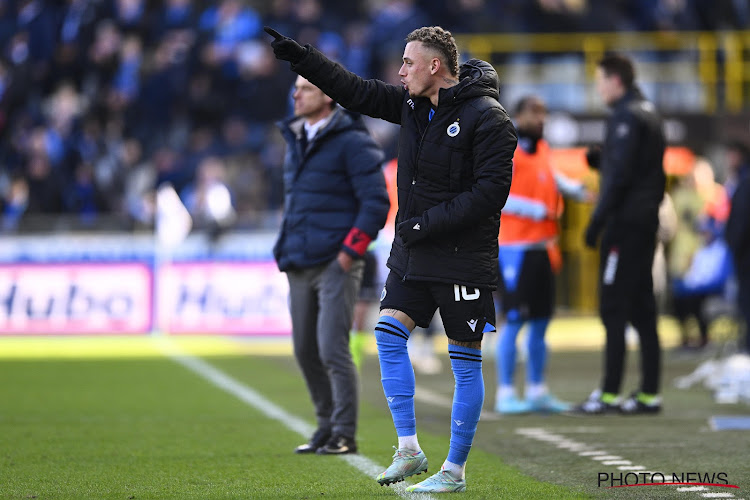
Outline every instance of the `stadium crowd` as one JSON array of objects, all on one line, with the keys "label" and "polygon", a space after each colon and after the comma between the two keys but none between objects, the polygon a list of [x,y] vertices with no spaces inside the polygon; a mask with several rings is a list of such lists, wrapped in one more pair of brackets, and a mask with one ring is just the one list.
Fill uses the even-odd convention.
[{"label": "stadium crowd", "polygon": [[[294,76],[275,61],[261,30],[268,23],[304,42],[311,42],[358,74],[394,81],[405,35],[415,27],[439,23],[458,33],[466,32],[691,29],[741,28],[748,24],[748,1],[654,0],[599,2],[583,0],[453,0],[358,0],[191,1],[187,0],[6,0],[0,1],[0,204],[4,232],[51,228],[39,221],[53,221],[52,228],[81,227],[131,228],[153,224],[155,187],[170,181],[198,222],[206,204],[205,193],[211,185],[224,184],[230,189],[240,228],[275,223],[282,200],[280,166],[283,148],[274,123],[290,114],[290,91]],[[390,154],[396,149],[386,129],[379,137],[376,124],[374,133]]]}]

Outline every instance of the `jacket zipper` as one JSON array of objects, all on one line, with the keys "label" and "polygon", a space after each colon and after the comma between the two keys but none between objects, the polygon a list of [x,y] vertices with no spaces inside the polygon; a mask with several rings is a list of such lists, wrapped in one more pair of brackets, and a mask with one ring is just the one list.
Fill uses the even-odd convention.
[{"label": "jacket zipper", "polygon": [[[424,139],[431,123],[430,119],[421,136],[414,168],[414,173],[409,190],[406,212],[408,215],[411,204],[415,185],[417,180],[419,159],[421,155]],[[407,258],[405,270],[408,270],[411,251],[407,247]],[[408,275],[408,271],[405,271],[402,281],[406,281]],[[437,108],[432,118],[434,120],[437,113]]]}]

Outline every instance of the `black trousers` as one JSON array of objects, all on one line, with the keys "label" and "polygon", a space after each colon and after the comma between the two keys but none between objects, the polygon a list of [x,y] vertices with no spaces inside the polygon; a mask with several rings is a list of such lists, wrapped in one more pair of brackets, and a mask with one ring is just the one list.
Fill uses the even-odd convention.
[{"label": "black trousers", "polygon": [[673,297],[674,313],[681,325],[682,345],[689,345],[689,340],[685,323],[691,316],[696,319],[699,327],[700,337],[700,345],[703,346],[708,342],[708,322],[703,312],[704,305],[706,301],[711,295],[703,293],[699,294],[683,295]]},{"label": "black trousers", "polygon": [[606,330],[606,344],[604,356],[604,378],[602,386],[602,392],[619,394],[622,382],[626,351],[625,334],[627,323],[631,324],[638,332],[640,343],[640,362],[641,376],[640,391],[649,394],[657,394],[660,388],[661,354],[657,330],[657,310],[653,288],[652,269],[656,240],[656,230],[652,231],[622,226],[616,227],[610,224],[604,231],[600,253],[600,316]]}]

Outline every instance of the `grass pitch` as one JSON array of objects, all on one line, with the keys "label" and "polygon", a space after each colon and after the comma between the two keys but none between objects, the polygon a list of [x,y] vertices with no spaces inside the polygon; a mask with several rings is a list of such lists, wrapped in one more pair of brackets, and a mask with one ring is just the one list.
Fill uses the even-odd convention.
[{"label": "grass pitch", "polygon": [[[16,353],[0,361],[0,499],[98,499],[367,498],[408,496],[401,488],[381,487],[367,473],[338,457],[293,455],[292,448],[306,440],[304,436],[164,355],[151,339],[86,339],[81,358],[75,355],[75,339],[36,339],[29,342],[44,345],[60,343],[59,347],[29,359],[12,339],[0,339],[0,354]],[[482,420],[467,468],[468,491],[461,498],[663,498],[700,499],[705,494],[732,494],[717,498],[750,498],[750,433],[739,431],[712,432],[706,420],[715,414],[750,414],[747,405],[717,405],[702,390],[681,391],[671,388],[671,380],[692,370],[699,360],[678,360],[665,355],[665,413],[655,417],[606,417],[526,416],[497,418],[490,413]],[[313,425],[312,407],[294,360],[288,355],[257,355],[258,343],[186,339],[182,346],[198,354],[213,367],[245,386],[254,389],[285,415]],[[682,491],[673,486],[608,489],[596,485],[599,472],[617,472],[617,466],[570,450],[576,445],[591,452],[600,451],[655,472],[724,472],[737,489],[710,487],[704,490]],[[358,439],[360,455],[384,468],[390,461],[395,434],[381,390],[376,356],[370,355],[364,365]],[[444,372],[436,376],[416,376],[420,388],[442,397],[417,400],[419,439],[430,461],[430,474],[440,466],[448,450],[449,410],[442,402],[452,396],[453,380],[444,356]],[[600,374],[600,354],[595,351],[551,352],[548,382],[559,397],[573,401],[581,399],[597,384]],[[494,362],[486,354],[485,375],[487,390],[485,410],[491,410],[494,397]],[[631,355],[627,385],[634,386],[636,357]],[[97,353],[93,346],[106,346]]]}]

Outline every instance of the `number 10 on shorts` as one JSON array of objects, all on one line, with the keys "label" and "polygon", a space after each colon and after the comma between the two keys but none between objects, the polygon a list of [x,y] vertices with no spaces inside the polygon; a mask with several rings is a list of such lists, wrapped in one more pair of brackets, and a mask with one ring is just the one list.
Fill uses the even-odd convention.
[{"label": "number 10 on shorts", "polygon": [[469,293],[467,287],[456,284],[454,286],[454,297],[456,302],[459,302],[461,299],[469,301],[478,299],[480,296],[480,290],[477,288],[473,288],[473,292]]}]

